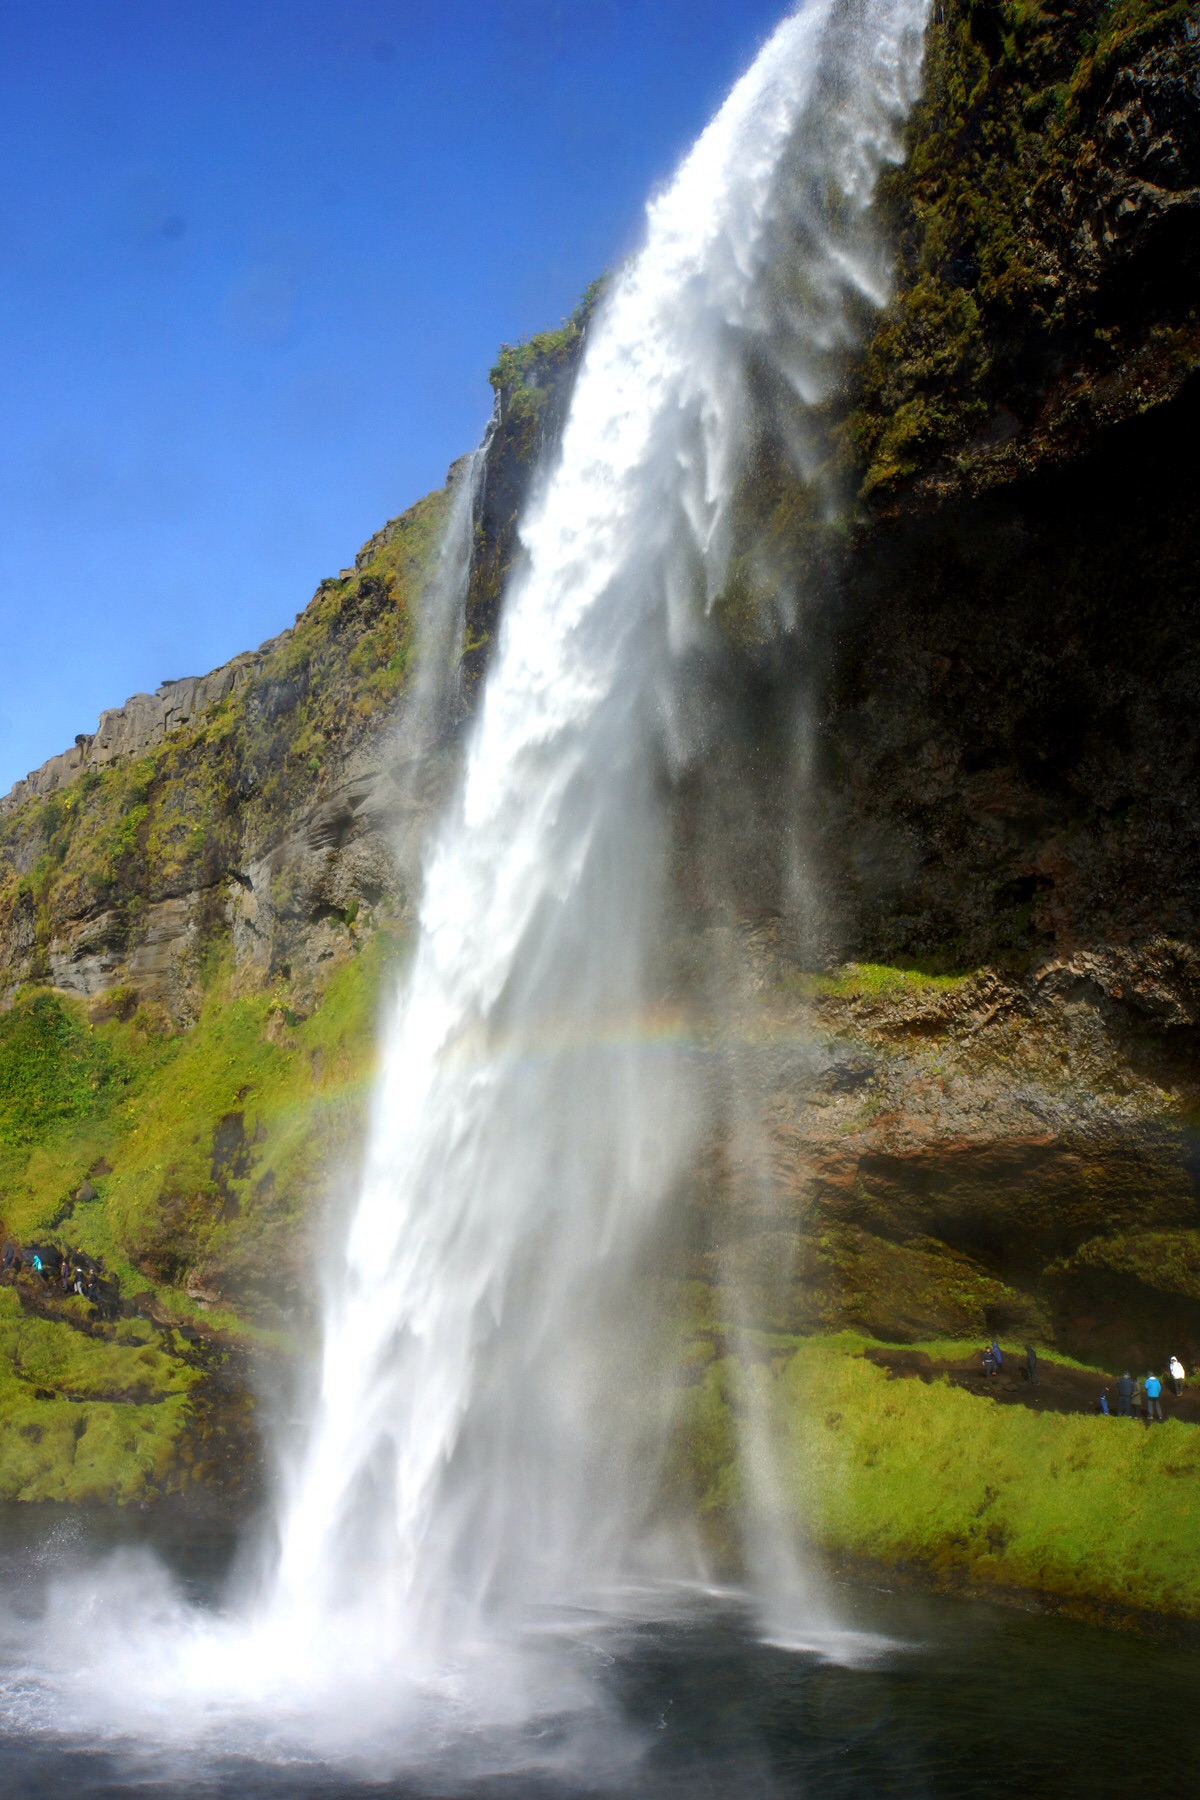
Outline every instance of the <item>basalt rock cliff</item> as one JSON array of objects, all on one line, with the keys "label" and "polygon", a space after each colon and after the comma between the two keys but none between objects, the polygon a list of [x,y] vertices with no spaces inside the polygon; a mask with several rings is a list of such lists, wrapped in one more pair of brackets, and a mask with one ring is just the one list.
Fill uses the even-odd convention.
[{"label": "basalt rock cliff", "polygon": [[[721,780],[698,774],[682,807],[681,862],[698,924],[743,920],[741,1024],[768,1131],[748,1170],[713,1169],[722,1223],[700,1268],[739,1270],[783,1328],[853,1323],[888,1337],[1014,1334],[1119,1363],[1200,1352],[1200,813],[1197,808],[1200,350],[1200,9],[1186,6],[960,5],[938,6],[929,32],[926,94],[887,194],[898,245],[898,285],[849,381],[834,439],[854,501],[843,546],[826,547],[820,598],[786,652],[740,649],[741,698],[726,705]],[[784,579],[811,579],[811,545],[785,475],[769,473],[748,505]],[[798,1218],[807,1221],[794,1265],[780,1240]],[[762,1194],[791,1195],[781,1214]]]}]

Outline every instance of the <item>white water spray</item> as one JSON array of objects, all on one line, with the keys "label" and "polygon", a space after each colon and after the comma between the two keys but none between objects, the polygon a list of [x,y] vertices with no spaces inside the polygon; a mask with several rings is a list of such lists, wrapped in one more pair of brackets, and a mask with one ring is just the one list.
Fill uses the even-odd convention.
[{"label": "white water spray", "polygon": [[711,641],[710,608],[727,584],[736,483],[765,374],[801,470],[817,481],[825,446],[815,423],[867,311],[886,293],[886,260],[870,219],[877,170],[901,155],[900,131],[917,83],[927,0],[811,0],[772,37],[649,212],[645,247],[617,278],[591,331],[556,466],[521,534],[526,556],[511,592],[458,795],[430,849],[415,954],[390,1026],[360,1198],[328,1309],[311,1437],[285,1483],[277,1568],[249,1620],[179,1625],[139,1679],[162,1699],[181,1690],[250,1707],[286,1696],[302,1712],[349,1679],[438,1681],[549,1606],[600,1606],[620,1585],[686,1577],[700,1567],[685,1526],[658,1503],[672,1412],[671,1324],[655,1307],[655,1269],[703,1130],[700,1096],[676,1022],[661,997],[667,842],[660,776],[690,754],[682,695],[689,653]]},{"label": "white water spray", "polygon": [[314,1630],[367,1593],[372,1618],[424,1645],[499,1607],[584,1597],[655,1568],[663,1543],[648,1527],[667,1421],[662,1334],[641,1279],[670,1193],[685,1177],[696,1142],[696,1107],[683,1056],[655,1011],[657,933],[664,914],[664,836],[654,777],[663,746],[677,758],[676,670],[725,582],[731,503],[750,417],[746,370],[768,360],[791,381],[798,420],[825,399],[863,302],[882,298],[881,254],[868,222],[879,161],[894,157],[919,58],[922,0],[815,0],[778,30],[650,212],[646,247],[619,279],[590,338],[556,468],[522,535],[528,563],[508,605],[461,791],[431,855],[415,960],[391,1030],[361,1199],[327,1325],[320,1401],[311,1442],[286,1500],[277,1603]]}]

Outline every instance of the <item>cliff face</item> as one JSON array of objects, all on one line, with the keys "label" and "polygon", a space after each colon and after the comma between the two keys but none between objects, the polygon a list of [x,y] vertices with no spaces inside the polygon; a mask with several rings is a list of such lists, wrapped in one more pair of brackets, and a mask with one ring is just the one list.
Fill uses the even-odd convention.
[{"label": "cliff face", "polygon": [[[89,999],[121,987],[127,1009],[144,1002],[182,1026],[196,1017],[198,961],[216,934],[231,933],[235,961],[260,979],[281,974],[307,1002],[320,987],[321,965],[337,959],[348,912],[368,931],[378,909],[401,910],[412,870],[404,851],[406,821],[417,825],[429,805],[428,779],[415,787],[404,771],[415,750],[404,706],[426,590],[433,580],[453,489],[469,472],[459,463],[443,488],[377,532],[339,576],[323,582],[293,628],[206,676],[174,681],[102,714],[97,730],[29,775],[0,801],[0,1007],[31,980]],[[503,351],[491,375],[497,403],[472,497],[470,565],[451,725],[469,709],[496,623],[502,586],[517,554],[516,523],[536,470],[557,437],[598,283],[564,327]]]},{"label": "cliff face", "polygon": [[156,1008],[170,1025],[190,1024],[197,1014],[199,963],[215,932],[232,931],[238,959],[271,976],[286,964],[304,968],[310,988],[320,964],[330,959],[348,908],[371,909],[397,882],[375,826],[388,809],[377,782],[413,643],[415,610],[436,549],[447,500],[433,495],[371,539],[351,570],[323,584],[292,630],[201,679],[174,682],[102,716],[98,731],[21,782],[0,806],[0,995],[37,980],[88,999],[121,988],[125,1009]]},{"label": "cliff face", "polygon": [[1197,82],[1200,17],[1194,4],[1155,0],[1049,0],[1037,6],[960,0],[935,7],[927,43],[926,94],[911,126],[912,157],[889,184],[899,255],[897,293],[869,347],[846,431],[864,493],[877,506],[935,504],[954,491],[974,492],[1076,457],[1096,434],[1177,394],[1200,358],[1196,278],[1200,248],[1200,147]]},{"label": "cliff face", "polygon": [[[689,1274],[707,1287],[747,1287],[781,1330],[855,1324],[890,1338],[1016,1331],[1084,1354],[1200,1357],[1200,842],[1197,837],[1197,263],[1200,252],[1200,8],[1138,1],[1030,6],[942,0],[930,29],[927,90],[887,196],[900,254],[895,292],[838,403],[832,443],[846,510],[833,543],[820,538],[782,458],[747,473],[746,531],[771,545],[766,566],[814,595],[795,637],[763,647],[739,594],[719,609],[726,634],[712,682],[722,750],[673,789],[681,925],[675,981],[732,1076],[697,1183]],[[452,740],[415,781],[405,713],[418,614],[452,496],[449,487],[385,527],[280,638],[210,676],[134,699],[0,804],[0,1215],[23,1241],[47,1234],[102,1258],[168,1360],[154,1371],[158,1437],[108,1485],[131,1495],[213,1474],[212,1433],[240,1414],[213,1394],[257,1333],[298,1334],[308,1318],[313,1216],[332,1179],[351,1180],[372,1062],[376,1000],[408,926],[414,843],[454,754]],[[560,427],[594,295],[563,329],[503,352],[492,376],[499,404],[475,494],[457,716],[469,712],[518,547],[515,521]],[[108,1329],[72,1300],[38,1324],[79,1341]],[[50,1456],[21,1479],[28,1495],[82,1491]],[[0,1448],[30,1420],[0,1393]],[[718,1016],[702,971],[718,966],[734,998]],[[100,1383],[96,1407],[136,1404]]]},{"label": "cliff face", "polygon": [[[790,1205],[764,1209],[752,1170],[713,1169],[723,1247],[696,1265],[713,1277],[731,1262],[783,1325],[855,1323],[892,1337],[1011,1331],[1119,1362],[1199,1352],[1200,824],[1197,813],[1198,387],[1194,272],[1200,252],[1200,12],[1185,6],[955,6],[935,9],[925,98],[889,197],[901,246],[897,290],[868,345],[838,438],[857,513],[823,599],[789,656],[742,660],[743,693],[727,714],[732,784],[697,774],[683,798],[682,877],[699,921],[731,908],[758,923],[745,951],[742,1035],[810,1042],[810,1057],[755,1054],[766,1156]],[[785,1239],[795,1244],[795,1278],[782,1295],[763,1272],[780,1268]],[[755,794],[754,808],[732,804],[727,786]]]}]

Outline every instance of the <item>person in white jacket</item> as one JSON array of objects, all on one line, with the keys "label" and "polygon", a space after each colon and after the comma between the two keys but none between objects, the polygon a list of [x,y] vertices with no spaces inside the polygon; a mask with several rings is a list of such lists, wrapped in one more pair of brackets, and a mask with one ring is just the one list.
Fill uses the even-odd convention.
[{"label": "person in white jacket", "polygon": [[1177,1355],[1173,1354],[1170,1360],[1169,1369],[1175,1396],[1179,1398],[1182,1394],[1185,1371],[1183,1366]]}]

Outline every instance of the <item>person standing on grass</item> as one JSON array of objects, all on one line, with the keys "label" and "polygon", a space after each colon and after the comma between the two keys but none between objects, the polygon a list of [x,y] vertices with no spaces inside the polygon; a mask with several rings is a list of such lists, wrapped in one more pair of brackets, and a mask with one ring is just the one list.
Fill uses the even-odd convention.
[{"label": "person standing on grass", "polygon": [[1039,1377],[1037,1352],[1031,1344],[1025,1345],[1026,1369],[1027,1380],[1032,1387],[1038,1385]]},{"label": "person standing on grass", "polygon": [[1176,1354],[1172,1354],[1169,1365],[1169,1371],[1171,1378],[1175,1397],[1178,1398],[1182,1396],[1185,1373],[1184,1367]]},{"label": "person standing on grass", "polygon": [[1145,1382],[1146,1410],[1146,1419],[1147,1425],[1154,1420],[1163,1421],[1163,1416],[1160,1399],[1161,1393],[1161,1382],[1157,1375],[1152,1372],[1147,1375]]},{"label": "person standing on grass", "polygon": [[1108,1389],[1106,1387],[1102,1389],[1099,1399],[1098,1406],[1099,1413],[1106,1417],[1110,1415],[1110,1411],[1108,1397]]},{"label": "person standing on grass", "polygon": [[1118,1417],[1132,1417],[1132,1410],[1135,1387],[1130,1373],[1127,1369],[1122,1375],[1118,1384]]}]

